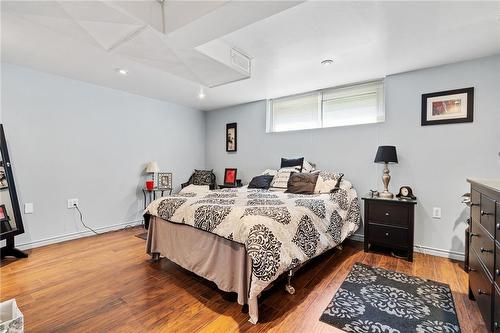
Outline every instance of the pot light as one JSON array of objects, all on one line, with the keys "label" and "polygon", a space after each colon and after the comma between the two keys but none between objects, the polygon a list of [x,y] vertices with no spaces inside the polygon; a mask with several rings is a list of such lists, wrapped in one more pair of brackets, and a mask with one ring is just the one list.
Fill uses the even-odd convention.
[{"label": "pot light", "polygon": [[326,59],[322,61],[321,62],[321,66],[322,64],[325,68],[326,67],[332,64],[333,62],[333,60],[331,59]]},{"label": "pot light", "polygon": [[119,74],[124,76],[128,75],[128,70],[121,68],[116,68],[115,71]]},{"label": "pot light", "polygon": [[205,98],[205,94],[203,90],[204,89],[200,89],[200,91],[198,95],[199,99],[203,99]]}]

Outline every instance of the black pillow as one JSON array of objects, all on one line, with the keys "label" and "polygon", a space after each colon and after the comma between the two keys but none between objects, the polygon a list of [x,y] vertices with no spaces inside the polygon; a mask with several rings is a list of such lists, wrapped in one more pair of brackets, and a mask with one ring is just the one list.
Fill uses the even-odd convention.
[{"label": "black pillow", "polygon": [[250,182],[248,186],[248,188],[268,189],[269,189],[271,183],[274,177],[275,176],[269,175],[261,175],[253,178]]},{"label": "black pillow", "polygon": [[303,171],[302,170],[304,159],[304,157],[300,158],[294,159],[291,159],[281,158],[281,164],[280,168],[295,167],[299,167],[299,172]]}]

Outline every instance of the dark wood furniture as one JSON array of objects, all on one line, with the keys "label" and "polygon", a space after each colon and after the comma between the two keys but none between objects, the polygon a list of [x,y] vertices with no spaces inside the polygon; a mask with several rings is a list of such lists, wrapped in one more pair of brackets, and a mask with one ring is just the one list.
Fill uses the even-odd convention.
[{"label": "dark wood furniture", "polygon": [[235,188],[242,187],[243,185],[240,178],[236,180],[236,185],[230,184],[219,184],[218,187],[219,189],[230,188]]},{"label": "dark wood furniture", "polygon": [[393,254],[397,251],[402,251],[409,262],[413,260],[414,232],[414,207],[418,201],[414,200],[387,199],[368,195],[362,198],[364,202],[364,246],[365,252],[368,252],[373,245],[391,249]]},{"label": "dark wood furniture", "polygon": [[496,331],[500,332],[500,180],[481,180],[470,179],[466,180],[471,184],[471,221],[469,239],[469,298],[476,300],[482,316],[489,331]]}]

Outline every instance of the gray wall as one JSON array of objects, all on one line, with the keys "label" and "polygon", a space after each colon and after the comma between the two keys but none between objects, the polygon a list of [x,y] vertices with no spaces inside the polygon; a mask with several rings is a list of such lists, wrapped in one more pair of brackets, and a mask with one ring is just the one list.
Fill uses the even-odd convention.
[{"label": "gray wall", "polygon": [[[430,253],[458,257],[463,253],[466,211],[460,201],[460,196],[469,190],[466,177],[500,178],[500,77],[500,56],[476,60],[394,75],[387,77],[385,82],[386,104],[386,119],[385,123],[279,133],[265,133],[266,103],[261,101],[208,112],[206,122],[206,165],[217,172],[218,179],[222,179],[224,167],[235,167],[245,183],[267,168],[278,168],[281,157],[303,157],[317,164],[320,169],[341,171],[352,181],[361,195],[375,188],[381,189],[382,166],[372,162],[378,145],[397,145],[399,164],[390,166],[392,178],[390,189],[395,192],[403,185],[411,185],[418,198],[416,212],[415,243]],[[471,86],[475,87],[474,123],[470,123],[421,127],[420,122],[421,94]],[[225,123],[238,122],[238,153],[225,153]],[[432,207],[442,207],[442,219],[432,219]]]},{"label": "gray wall", "polygon": [[26,233],[16,238],[18,243],[35,246],[80,236],[84,230],[80,225],[76,211],[67,207],[67,198],[78,198],[88,225],[104,231],[141,221],[143,205],[141,187],[144,183],[143,169],[149,160],[157,160],[161,170],[173,172],[173,183],[177,187],[188,178],[194,168],[203,168],[205,161],[205,117],[203,112],[107,88],[100,87],[7,64],[2,64],[2,120],[4,124],[14,170],[22,210],[25,202],[34,202],[35,213],[31,215],[23,215]]}]

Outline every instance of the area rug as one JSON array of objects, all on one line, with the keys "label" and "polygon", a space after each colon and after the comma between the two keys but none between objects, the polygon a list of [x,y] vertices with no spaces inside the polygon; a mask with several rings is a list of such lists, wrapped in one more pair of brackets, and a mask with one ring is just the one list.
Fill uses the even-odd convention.
[{"label": "area rug", "polygon": [[354,332],[405,333],[409,332],[428,333],[435,333],[439,332],[450,333],[460,332],[457,316],[451,291],[448,285],[384,269],[356,263],[321,316],[319,320],[348,332]]}]

